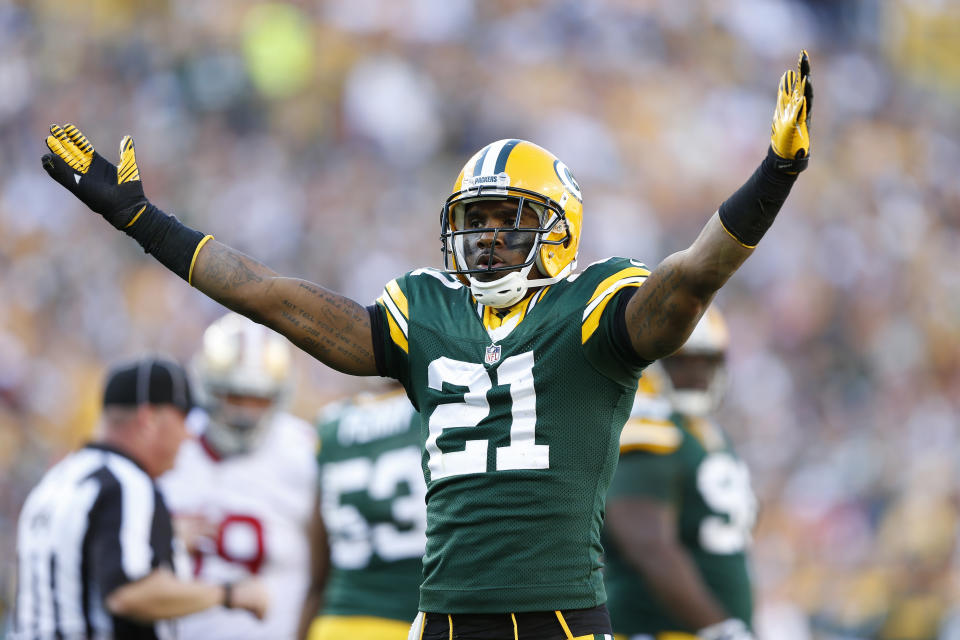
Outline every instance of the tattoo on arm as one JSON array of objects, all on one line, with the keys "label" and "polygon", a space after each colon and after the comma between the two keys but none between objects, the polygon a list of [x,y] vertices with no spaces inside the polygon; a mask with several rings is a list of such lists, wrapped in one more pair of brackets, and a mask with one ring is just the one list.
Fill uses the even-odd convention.
[{"label": "tattoo on arm", "polygon": [[752,252],[731,237],[714,213],[691,247],[668,256],[653,272],[628,305],[626,320],[633,346],[639,356],[651,360],[671,354],[682,346],[716,293]]},{"label": "tattoo on arm", "polygon": [[[302,301],[292,297],[283,299],[281,303],[284,308],[282,315],[286,322],[297,328],[287,333],[292,340],[316,358],[328,363],[338,362],[352,370],[356,367],[363,367],[374,361],[372,349],[369,317],[365,308],[353,301],[305,282],[299,282],[298,289],[301,293],[305,292],[309,297]],[[304,305],[309,301],[309,309]]]},{"label": "tattoo on arm", "polygon": [[[674,332],[670,330],[679,309],[674,295],[680,287],[683,279],[676,268],[666,263],[657,272],[656,276],[647,281],[641,289],[645,295],[642,304],[633,305],[632,316],[628,316],[627,323],[631,330],[631,338],[634,345],[642,344],[644,337],[656,336],[648,346],[651,353],[657,357],[670,353],[676,348],[675,343]],[[645,357],[649,354],[639,354]]]},{"label": "tattoo on arm", "polygon": [[264,279],[264,274],[257,272],[269,271],[266,267],[245,255],[230,249],[219,243],[209,243],[212,245],[204,253],[201,275],[197,282],[203,283],[203,292],[213,295],[218,291],[226,292],[236,289],[252,282],[261,283]]},{"label": "tattoo on arm", "polygon": [[302,280],[280,276],[257,261],[216,241],[208,243],[199,257],[193,285],[222,304],[279,332],[308,353],[335,369],[349,373],[371,375],[376,373],[372,348],[370,324],[366,309],[354,301]]}]

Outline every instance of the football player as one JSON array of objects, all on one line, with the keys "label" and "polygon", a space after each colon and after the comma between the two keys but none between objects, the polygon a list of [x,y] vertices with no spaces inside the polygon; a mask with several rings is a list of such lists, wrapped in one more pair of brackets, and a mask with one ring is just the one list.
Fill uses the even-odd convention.
[{"label": "football player", "polygon": [[291,348],[285,337],[232,312],[212,323],[204,332],[202,345],[193,363],[206,412],[190,416],[200,435],[182,444],[174,468],[159,480],[173,514],[176,530],[190,553],[195,577],[227,583],[253,574],[260,577],[270,593],[271,607],[266,618],[258,622],[229,609],[211,610],[182,620],[184,638],[281,640],[295,638],[300,608],[308,582],[308,526],[316,493],[315,434],[309,423],[283,411],[292,390]]},{"label": "football player", "polygon": [[628,418],[641,369],[683,345],[716,292],[751,254],[776,216],[809,156],[808,117],[812,99],[807,53],[802,51],[797,69],[783,73],[778,91],[768,152],[753,175],[713,214],[691,246],[668,257],[651,272],[641,262],[616,257],[574,272],[584,220],[581,189],[566,164],[538,145],[517,139],[497,141],[482,148],[466,162],[441,210],[446,270],[417,269],[388,283],[382,296],[369,308],[310,282],[282,275],[164,213],[144,197],[131,138],[122,138],[119,167],[105,160],[75,126],[52,126],[42,162],[50,176],[194,287],[228,307],[277,330],[314,357],[341,372],[399,379],[420,415],[429,522],[419,609],[411,634],[422,640],[457,637],[508,638],[602,637],[611,633],[601,570],[600,533],[605,496],[616,465],[620,430]]},{"label": "football player", "polygon": [[313,580],[301,619],[301,629],[309,629],[308,640],[404,640],[418,609],[418,591],[422,576],[421,563],[426,541],[426,493],[420,455],[420,419],[400,387],[391,391],[375,394],[365,393],[327,408],[321,415],[319,427],[320,444],[318,454],[321,494],[312,531]]},{"label": "football player", "polygon": [[645,370],[633,410],[620,438],[620,462],[607,498],[605,538],[606,562],[605,577],[614,632],[631,640],[676,639],[751,640],[752,595],[746,554],[757,507],[746,466],[736,455],[727,436],[710,417],[722,394],[728,333],[721,314],[711,306],[680,351]]}]

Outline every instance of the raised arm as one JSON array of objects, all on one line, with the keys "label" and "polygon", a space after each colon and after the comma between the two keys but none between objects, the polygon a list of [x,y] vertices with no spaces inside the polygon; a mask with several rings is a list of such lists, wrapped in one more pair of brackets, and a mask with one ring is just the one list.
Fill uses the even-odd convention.
[{"label": "raised arm", "polygon": [[54,124],[45,142],[51,152],[43,156],[42,163],[48,174],[115,227],[130,235],[165,266],[207,295],[225,306],[281,333],[303,350],[334,369],[356,375],[377,375],[369,316],[364,308],[356,302],[307,281],[281,276],[255,260],[182,224],[150,203],[144,195],[135,156],[133,140],[127,135],[121,141],[119,167],[101,157],[77,127],[68,124],[62,128]]},{"label": "raised arm", "polygon": [[625,321],[634,351],[643,359],[652,361],[670,354],[683,345],[715,294],[749,256],[773,221],[786,198],[799,172],[805,168],[809,157],[808,121],[813,98],[808,55],[802,50],[796,71],[787,71],[781,78],[768,155],[747,182],[720,206],[691,246],[666,258],[650,275],[627,305]]},{"label": "raised arm", "polygon": [[211,238],[198,252],[191,279],[192,285],[223,305],[279,332],[304,351],[338,371],[355,375],[377,375],[369,316],[366,309],[357,302],[305,280],[281,276],[255,260]]}]

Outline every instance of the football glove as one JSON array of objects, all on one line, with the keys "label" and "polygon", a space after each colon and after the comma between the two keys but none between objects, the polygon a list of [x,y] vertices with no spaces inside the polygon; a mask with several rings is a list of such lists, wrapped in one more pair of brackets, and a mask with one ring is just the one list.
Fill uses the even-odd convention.
[{"label": "football glove", "polygon": [[797,71],[789,70],[784,73],[780,80],[777,103],[772,123],[771,148],[778,158],[789,161],[777,166],[780,169],[797,172],[806,168],[810,145],[808,126],[813,102],[813,89],[810,80],[810,64],[807,50],[802,50],[799,55]]},{"label": "football glove", "polygon": [[747,628],[745,624],[741,619],[731,618],[724,621],[711,625],[700,630],[697,634],[698,640],[754,640],[754,636]]},{"label": "football glove", "polygon": [[45,142],[51,153],[42,156],[42,165],[49,175],[72,193],[92,210],[100,214],[115,228],[122,230],[129,228],[148,203],[143,191],[135,156],[134,143],[130,136],[124,136],[120,144],[120,166],[115,166],[98,153],[83,134],[72,123],[62,127],[52,124]]}]

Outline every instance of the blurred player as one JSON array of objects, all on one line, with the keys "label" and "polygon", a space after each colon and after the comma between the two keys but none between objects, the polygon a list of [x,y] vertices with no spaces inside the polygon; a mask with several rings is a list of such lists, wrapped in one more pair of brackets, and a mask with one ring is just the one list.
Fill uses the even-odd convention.
[{"label": "blurred player", "polygon": [[319,427],[320,443],[318,457],[321,493],[312,532],[313,578],[301,620],[301,636],[313,640],[404,640],[418,611],[418,596],[422,573],[422,557],[425,549],[426,504],[419,440],[420,418],[399,385],[392,392],[362,395],[332,406],[321,415]]},{"label": "blurred player", "polygon": [[616,634],[633,640],[672,639],[747,640],[751,637],[752,597],[747,555],[756,507],[746,466],[737,458],[725,433],[709,418],[721,398],[724,382],[724,361],[728,340],[726,325],[717,309],[709,308],[684,346],[675,354],[661,361],[662,369],[653,366],[644,373],[632,416],[621,433],[620,463],[608,496],[606,517],[607,587],[613,628]]},{"label": "blurred player", "polygon": [[191,554],[194,576],[213,581],[230,581],[254,574],[261,577],[271,594],[271,608],[267,617],[259,623],[230,610],[214,610],[182,620],[183,637],[210,640],[283,640],[295,637],[299,611],[308,580],[308,552],[307,531],[316,491],[315,440],[310,424],[282,411],[291,390],[291,350],[285,338],[237,314],[229,314],[214,322],[206,331],[194,364],[207,414],[200,413],[200,437],[183,443],[173,470],[159,480],[174,515],[177,530]]}]

